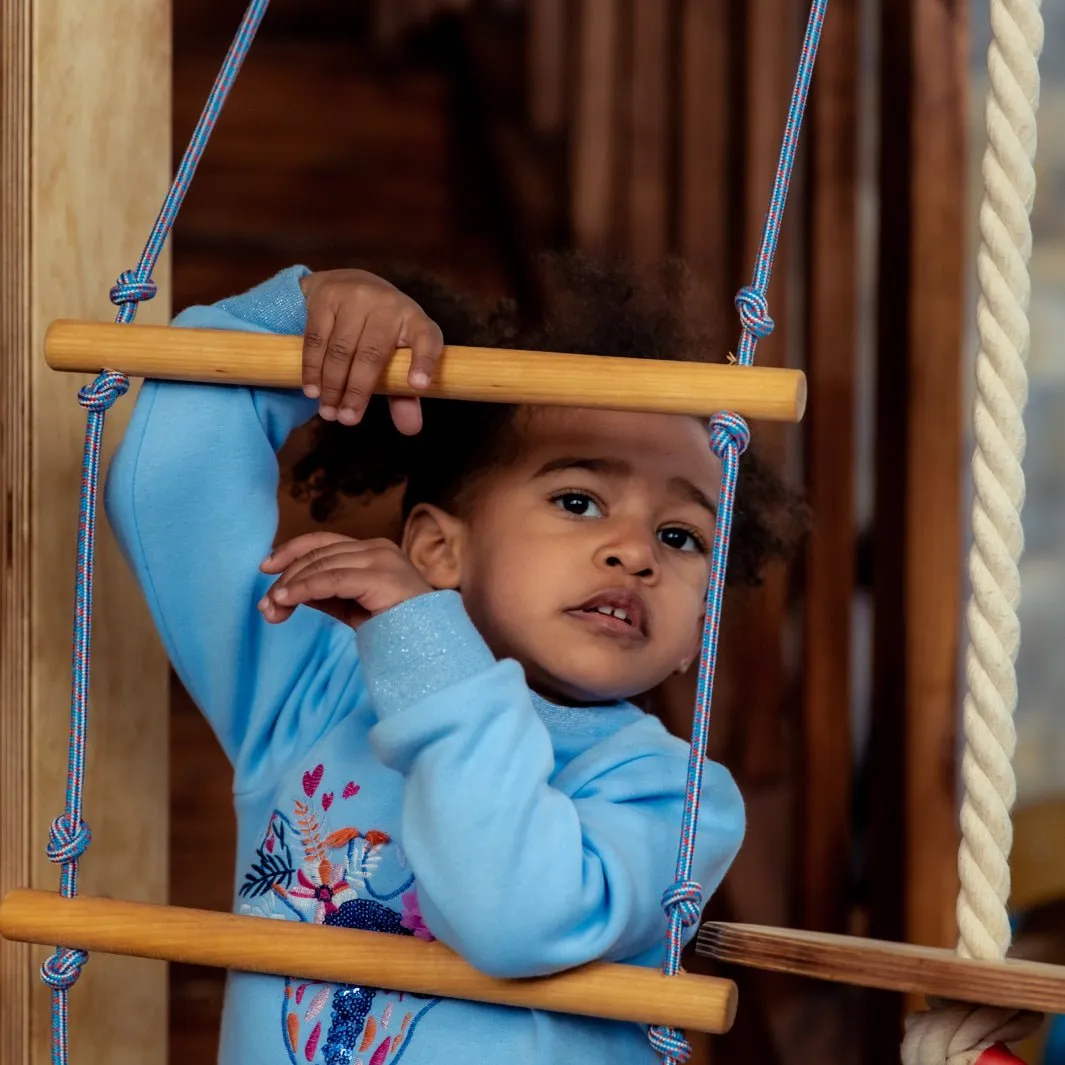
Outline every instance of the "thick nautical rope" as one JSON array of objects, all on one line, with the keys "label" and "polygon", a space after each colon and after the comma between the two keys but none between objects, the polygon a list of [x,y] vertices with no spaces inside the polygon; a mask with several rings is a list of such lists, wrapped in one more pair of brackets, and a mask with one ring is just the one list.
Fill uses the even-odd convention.
[{"label": "thick nautical rope", "polygon": [[[87,739],[94,553],[100,457],[106,411],[130,386],[126,376],[106,370],[78,393],[78,401],[88,412],[83,456],[77,552],[68,772],[64,813],[52,823],[47,852],[49,859],[61,866],[60,893],[64,898],[76,896],[79,860],[91,841],[90,829],[82,817]],[[156,288],[152,275],[230,89],[240,69],[270,0],[252,0],[224,61],[136,267],[123,273],[110,291],[110,301],[118,307],[116,322],[127,324],[134,320],[139,304],[156,296]],[[41,978],[52,990],[51,1058],[53,1065],[66,1065],[68,1054],[68,996],[88,957],[83,951],[60,947],[42,964]]]},{"label": "thick nautical rope", "polygon": [[[976,262],[980,291],[977,313],[979,338],[974,406],[972,545],[969,556],[971,591],[968,607],[967,690],[964,701],[963,798],[957,912],[960,956],[986,960],[1004,960],[1011,941],[1008,901],[1010,884],[1011,814],[1017,790],[1012,761],[1016,744],[1014,718],[1017,702],[1015,663],[1019,645],[1020,556],[1023,548],[1022,509],[1026,485],[1021,465],[1026,442],[1023,414],[1027,398],[1031,237],[1030,216],[1036,190],[1035,160],[1040,77],[1038,65],[1044,34],[1040,0],[991,0],[992,40],[988,56],[989,87],[986,106],[987,145],[983,159],[984,190],[979,219],[981,241]],[[1004,1046],[1033,1032],[1041,1020],[1037,1014],[952,1003],[937,1003],[909,1019],[902,1054],[904,1065],[966,1065],[1017,1060]]]},{"label": "thick nautical rope", "polygon": [[[702,887],[692,879],[692,873],[717,656],[719,630],[740,458],[750,442],[750,431],[744,419],[726,411],[715,416],[710,423],[710,447],[722,463],[722,473],[693,720],[687,785],[674,883],[664,893],[662,901],[668,920],[663,971],[670,976],[679,971],[686,930],[698,922],[702,909]],[[758,340],[771,334],[775,325],[768,311],[767,292],[777,248],[803,120],[828,0],[813,0],[807,24],[772,191],[751,283],[738,292],[735,302],[742,328],[736,362],[744,366],[752,365]],[[687,1061],[692,1051],[682,1031],[657,1025],[649,1030],[649,1039],[665,1065],[678,1065]]]}]

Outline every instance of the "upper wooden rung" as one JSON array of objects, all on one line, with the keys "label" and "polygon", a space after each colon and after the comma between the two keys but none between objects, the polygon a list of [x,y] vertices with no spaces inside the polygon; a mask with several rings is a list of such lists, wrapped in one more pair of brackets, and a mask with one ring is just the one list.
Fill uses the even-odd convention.
[{"label": "upper wooden rung", "polygon": [[[751,419],[797,422],[803,417],[807,393],[804,373],[787,369],[450,346],[446,348],[433,384],[423,395],[445,398],[554,406],[571,406],[705,416],[728,410]],[[293,336],[81,321],[59,320],[50,325],[44,341],[47,364],[57,370],[88,374],[107,368],[132,377],[211,382],[263,387],[298,388],[301,384],[301,337]],[[380,391],[392,395],[414,395],[407,382],[410,350],[400,349],[382,375]]]}]

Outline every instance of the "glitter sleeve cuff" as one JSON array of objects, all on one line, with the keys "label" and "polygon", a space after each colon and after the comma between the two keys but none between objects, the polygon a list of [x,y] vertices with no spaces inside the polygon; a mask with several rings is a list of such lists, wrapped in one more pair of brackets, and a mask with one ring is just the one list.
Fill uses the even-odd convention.
[{"label": "glitter sleeve cuff", "polygon": [[271,278],[240,295],[228,298],[216,304],[217,308],[241,320],[259,325],[273,333],[291,335],[302,335],[306,327],[306,303],[299,283],[300,279],[312,273],[307,266],[295,265],[279,272]]},{"label": "glitter sleeve cuff", "polygon": [[441,591],[415,597],[370,620],[359,628],[357,638],[360,658],[371,698],[380,719],[403,710],[431,695],[490,668],[496,660],[466,613],[460,595],[452,591]]}]

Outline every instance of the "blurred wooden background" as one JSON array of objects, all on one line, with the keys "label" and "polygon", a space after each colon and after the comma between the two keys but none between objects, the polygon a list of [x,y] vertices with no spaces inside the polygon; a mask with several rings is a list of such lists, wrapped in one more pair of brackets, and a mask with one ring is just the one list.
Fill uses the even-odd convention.
[{"label": "blurred wooden background", "polygon": [[[751,828],[743,854],[708,912],[719,916],[952,945],[955,868],[954,752],[960,569],[962,346],[967,27],[963,4],[918,0],[879,5],[833,0],[769,303],[777,331],[758,347],[761,363],[803,366],[810,379],[809,414],[800,430],[757,430],[762,448],[808,495],[816,524],[798,563],[770,572],[763,590],[729,596],[712,751],[733,769],[748,801]],[[529,262],[542,249],[570,246],[646,259],[680,253],[697,272],[727,335],[738,334],[731,296],[748,280],[767,205],[806,9],[800,0],[527,0],[521,3],[276,0],[203,162],[173,237],[174,309],[239,291],[296,260],[319,268],[411,262],[479,291],[535,298]],[[701,1061],[770,1064],[896,1062],[903,1003],[895,998],[733,971],[741,986],[741,1016],[732,1035],[700,1047]],[[175,681],[172,702],[171,900],[176,904],[229,908],[234,846],[228,769],[214,740]],[[182,0],[174,5],[174,151],[182,150],[243,6],[242,0]],[[175,967],[171,977],[171,1060],[213,1060],[223,974]],[[353,503],[341,519],[346,529],[389,529],[393,514]],[[690,678],[663,695],[678,731],[685,732]],[[304,528],[310,519],[286,500],[284,529]]]}]

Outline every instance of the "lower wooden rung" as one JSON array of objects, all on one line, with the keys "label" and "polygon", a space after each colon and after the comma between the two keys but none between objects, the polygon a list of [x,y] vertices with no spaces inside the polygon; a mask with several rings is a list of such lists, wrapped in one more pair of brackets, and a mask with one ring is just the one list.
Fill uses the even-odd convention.
[{"label": "lower wooden rung", "polygon": [[1065,1013],[1065,967],[1014,959],[998,962],[961,958],[951,950],[824,933],[710,921],[699,930],[696,949],[699,954],[725,963],[863,987],[919,994],[958,1001],[1059,1014]]},{"label": "lower wooden rung", "polygon": [[684,973],[670,977],[656,970],[634,965],[595,963],[547,977],[511,980],[495,979],[478,971],[441,943],[388,934],[161,905],[85,897],[66,899],[47,891],[13,890],[0,903],[0,937],[15,941],[263,973],[337,983],[362,984],[435,997],[462,999],[720,1034],[729,1031],[735,1016],[738,990],[732,980]]}]

